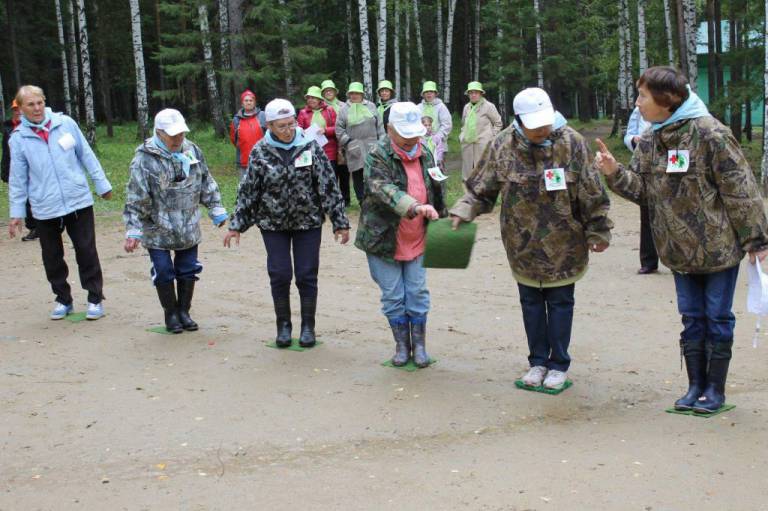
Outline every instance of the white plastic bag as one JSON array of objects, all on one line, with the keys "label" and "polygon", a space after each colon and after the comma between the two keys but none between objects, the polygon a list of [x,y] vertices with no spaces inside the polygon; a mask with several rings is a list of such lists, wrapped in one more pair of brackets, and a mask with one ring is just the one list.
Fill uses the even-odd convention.
[{"label": "white plastic bag", "polygon": [[748,285],[747,308],[748,312],[758,315],[753,339],[753,347],[757,347],[761,326],[761,317],[768,314],[768,275],[765,274],[759,262],[748,264]]}]

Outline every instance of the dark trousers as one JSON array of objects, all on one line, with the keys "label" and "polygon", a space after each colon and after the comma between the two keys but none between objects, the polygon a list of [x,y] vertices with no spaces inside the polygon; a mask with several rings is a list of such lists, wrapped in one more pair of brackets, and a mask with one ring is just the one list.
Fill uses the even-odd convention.
[{"label": "dark trousers", "polygon": [[335,174],[344,202],[345,206],[349,206],[350,202],[350,178],[348,168],[346,165],[340,165],[335,162],[332,162],[334,167]]},{"label": "dark trousers", "polygon": [[181,280],[198,280],[197,275],[204,269],[197,259],[198,253],[198,247],[197,245],[187,249],[174,251],[174,256],[172,260],[170,250],[156,249],[148,249],[152,263],[151,276],[155,286],[172,282],[176,279]]},{"label": "dark trousers", "polygon": [[58,302],[68,306],[73,300],[70,286],[67,280],[69,274],[68,267],[64,259],[64,250],[62,238],[62,232],[66,229],[74,247],[81,285],[88,293],[88,303],[100,303],[103,298],[103,278],[96,246],[93,207],[88,207],[61,217],[44,220],[37,220],[36,225],[42,252],[42,258],[47,278]]},{"label": "dark trousers", "polygon": [[732,311],[733,301],[739,266],[737,265],[731,268],[710,274],[688,274],[674,273],[679,314],[680,312],[684,329],[681,334],[681,340],[701,342],[705,340],[711,343],[732,341],[735,324],[735,317]]},{"label": "dark trousers", "polygon": [[551,288],[536,288],[518,284],[524,324],[529,346],[529,366],[544,366],[552,370],[567,371],[571,361],[568,351],[570,341],[573,317],[575,284]]},{"label": "dark trousers", "polygon": [[36,221],[32,214],[31,205],[28,200],[26,204],[26,208],[25,227],[30,231],[36,228]]},{"label": "dark trousers", "polygon": [[649,211],[647,206],[640,206],[640,256],[641,267],[646,268],[657,269],[659,260],[655,247],[650,226]]},{"label": "dark trousers", "polygon": [[361,169],[351,173],[352,175],[353,185],[354,191],[358,204],[361,205],[364,197],[364,191],[363,170]]},{"label": "dark trousers", "polygon": [[[273,298],[283,298],[289,296],[291,281],[295,271],[296,283],[300,296],[308,298],[316,297],[318,292],[317,278],[319,266],[319,254],[322,229],[320,228],[305,230],[283,231],[261,231],[267,253],[267,265]],[[293,256],[293,262],[291,258],[291,251]]]}]

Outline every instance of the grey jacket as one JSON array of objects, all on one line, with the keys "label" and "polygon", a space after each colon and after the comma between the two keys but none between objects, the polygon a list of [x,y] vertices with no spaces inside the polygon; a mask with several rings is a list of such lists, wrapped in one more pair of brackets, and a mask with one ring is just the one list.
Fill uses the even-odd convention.
[{"label": "grey jacket", "polygon": [[366,157],[376,145],[379,138],[384,135],[383,124],[377,114],[376,105],[364,99],[363,103],[371,113],[372,117],[361,123],[354,125],[348,125],[348,115],[350,101],[343,103],[336,122],[336,136],[340,146],[344,149],[349,171],[357,171],[363,168]]},{"label": "grey jacket", "polygon": [[210,174],[201,150],[189,140],[185,140],[181,151],[192,160],[189,175],[185,177],[181,163],[156,146],[151,137],[137,148],[130,166],[130,176],[126,191],[126,202],[123,215],[128,237],[141,238],[145,248],[172,250],[181,250],[193,247],[201,242],[199,204],[208,207],[210,217],[217,225],[226,220],[226,211],[222,204],[218,185]]}]

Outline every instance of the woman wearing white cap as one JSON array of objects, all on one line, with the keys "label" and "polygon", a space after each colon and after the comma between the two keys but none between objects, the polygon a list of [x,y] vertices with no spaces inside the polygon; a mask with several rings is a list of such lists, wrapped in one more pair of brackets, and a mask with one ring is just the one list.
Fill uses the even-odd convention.
[{"label": "woman wearing white cap", "polygon": [[515,122],[492,140],[479,165],[465,182],[467,192],[450,211],[455,227],[462,221],[471,222],[477,215],[493,211],[498,195],[502,194],[501,219],[502,238],[513,274],[518,283],[524,326],[528,340],[530,368],[522,380],[527,386],[560,389],[565,386],[570,362],[568,352],[573,316],[575,283],[586,274],[589,250],[601,252],[607,248],[613,223],[608,219],[609,199],[591,162],[589,149],[583,137],[567,125],[565,119],[553,109],[548,94],[541,89],[531,88],[522,91],[514,99]]},{"label": "woman wearing white cap", "polygon": [[315,316],[318,292],[317,281],[322,224],[326,215],[330,217],[336,239],[343,244],[349,240],[349,223],[344,210],[344,204],[331,163],[317,142],[305,139],[302,129],[297,127],[294,106],[286,99],[275,99],[266,105],[265,112],[268,130],[264,137],[252,150],[248,170],[238,189],[237,202],[224,243],[228,248],[233,238],[239,246],[240,235],[254,225],[260,228],[267,252],[267,264],[276,316],[277,331],[276,344],[282,348],[291,346],[292,338],[290,287],[294,272],[301,302],[301,332],[299,340],[301,347],[315,346]]},{"label": "woman wearing white cap", "polygon": [[154,135],[137,148],[130,169],[130,176],[126,191],[126,202],[123,216],[126,226],[125,252],[132,252],[141,244],[147,249],[152,263],[151,276],[164,312],[166,329],[173,333],[198,330],[198,325],[189,315],[196,280],[203,267],[198,260],[198,246],[201,241],[199,205],[205,206],[214,225],[221,227],[228,218],[216,181],[210,173],[200,148],[184,136],[189,130],[181,113],[173,109],[165,109],[155,114]]},{"label": "woman wearing white cap", "polygon": [[442,185],[430,177],[428,170],[436,165],[433,155],[419,140],[427,132],[421,122],[421,115],[417,106],[409,102],[394,103],[389,110],[388,137],[384,137],[367,157],[364,170],[365,193],[355,245],[366,253],[371,274],[381,289],[382,311],[388,320],[396,342],[396,352],[392,360],[394,366],[404,366],[411,356],[418,367],[426,367],[431,362],[425,348],[426,319],[430,306],[429,292],[426,287],[426,272],[422,265],[425,243],[427,221],[445,214]]},{"label": "woman wearing white cap", "polygon": [[465,93],[469,98],[469,102],[465,105],[462,115],[462,126],[459,138],[462,150],[462,179],[466,180],[478,163],[483,152],[488,144],[502,129],[502,120],[494,104],[486,100],[484,96],[485,92],[480,82],[474,81],[469,83]]}]

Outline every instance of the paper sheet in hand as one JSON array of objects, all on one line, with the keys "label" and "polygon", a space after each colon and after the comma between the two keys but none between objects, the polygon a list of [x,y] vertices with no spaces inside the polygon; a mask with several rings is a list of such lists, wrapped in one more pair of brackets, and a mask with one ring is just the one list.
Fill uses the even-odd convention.
[{"label": "paper sheet in hand", "polygon": [[318,126],[314,125],[309,125],[311,126],[304,131],[304,136],[309,140],[315,140],[321,147],[327,144],[328,140],[322,132],[322,131]]},{"label": "paper sheet in hand", "polygon": [[755,264],[749,263],[747,271],[748,275],[748,285],[747,308],[748,312],[760,315],[768,315],[768,276],[763,271],[759,262]]},{"label": "paper sheet in hand", "polygon": [[424,268],[457,268],[462,269],[468,266],[475,239],[477,227],[476,223],[461,223],[456,231],[452,230],[450,218],[430,222],[427,229],[426,248],[423,263]]}]

